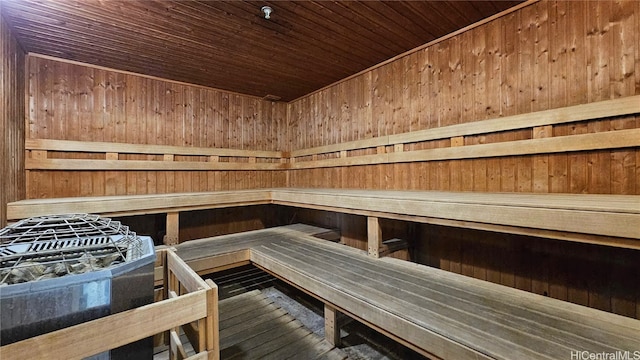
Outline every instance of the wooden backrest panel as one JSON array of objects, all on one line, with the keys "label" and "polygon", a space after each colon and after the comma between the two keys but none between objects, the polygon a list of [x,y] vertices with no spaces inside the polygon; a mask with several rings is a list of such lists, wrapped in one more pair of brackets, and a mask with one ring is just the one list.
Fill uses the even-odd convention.
[{"label": "wooden backrest panel", "polygon": [[291,157],[300,157],[312,155],[392,145],[414,143],[426,141],[514,130],[532,128],[540,126],[561,124],[573,122],[640,113],[640,96],[630,96],[622,98],[561,108],[474,122],[447,126],[430,129],[346,142],[330,145],[291,151]]},{"label": "wooden backrest panel", "polygon": [[62,140],[40,139],[26,139],[25,148],[29,150],[59,151],[64,152],[112,153],[131,154],[155,154],[162,155],[166,154],[179,155],[206,156],[272,158],[278,158],[282,157],[282,153],[278,151],[244,150],[240,149],[216,148],[192,147],[160,145],[120,143],[106,142],[93,142]]},{"label": "wooden backrest panel", "polygon": [[[476,122],[374,138],[300,150],[290,152],[206,148],[99,142],[88,142],[42,139],[28,139],[25,148],[31,155],[27,157],[26,166],[27,170],[144,170],[148,171],[261,170],[301,169],[447,160],[484,158],[629,148],[640,146],[640,129],[628,129],[573,135],[553,136],[553,125],[640,113],[640,95],[617,99]],[[529,139],[466,145],[464,137],[520,129],[528,129],[531,133]],[[52,152],[105,153],[105,159],[54,159],[47,155]],[[444,139],[449,141],[449,146],[422,150],[404,150],[407,144]],[[119,160],[119,154],[164,155],[161,160]],[[194,156],[194,160],[178,161],[175,156]],[[360,150],[375,149],[376,154],[360,154]],[[318,155],[332,154],[336,155],[332,158],[319,159]]]}]

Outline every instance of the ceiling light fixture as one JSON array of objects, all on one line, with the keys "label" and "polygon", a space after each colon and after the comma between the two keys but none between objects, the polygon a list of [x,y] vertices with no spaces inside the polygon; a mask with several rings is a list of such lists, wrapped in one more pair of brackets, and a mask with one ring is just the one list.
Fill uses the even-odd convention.
[{"label": "ceiling light fixture", "polygon": [[269,6],[263,6],[261,9],[264,14],[264,18],[266,19],[270,19],[270,16],[273,11],[273,9]]}]

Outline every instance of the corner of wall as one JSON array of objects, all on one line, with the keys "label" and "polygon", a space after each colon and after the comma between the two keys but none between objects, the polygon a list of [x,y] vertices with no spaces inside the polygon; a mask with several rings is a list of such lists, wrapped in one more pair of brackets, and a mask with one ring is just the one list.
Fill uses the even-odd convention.
[{"label": "corner of wall", "polygon": [[0,122],[0,137],[2,144],[0,162],[0,204],[0,228],[7,225],[6,203],[26,198],[25,163],[24,147],[25,135],[25,53],[15,37],[11,33],[8,25],[4,19],[0,7],[0,62],[2,69],[0,80],[0,97],[1,101]]}]

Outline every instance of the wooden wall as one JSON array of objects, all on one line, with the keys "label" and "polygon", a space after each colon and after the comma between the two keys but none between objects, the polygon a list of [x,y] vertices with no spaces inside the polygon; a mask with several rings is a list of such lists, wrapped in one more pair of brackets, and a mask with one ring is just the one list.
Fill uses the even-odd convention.
[{"label": "wooden wall", "polygon": [[6,203],[25,198],[24,161],[24,145],[25,125],[24,116],[25,112],[24,103],[24,52],[17,41],[12,35],[0,11],[0,105],[0,215],[0,229],[6,225]]},{"label": "wooden wall", "polygon": [[635,318],[640,318],[640,287],[637,282],[640,277],[640,251],[544,239],[537,239],[524,236],[515,236],[468,229],[462,230],[432,225],[421,225],[418,231],[420,241],[416,241],[418,262],[450,271],[535,293]]},{"label": "wooden wall", "polygon": [[[197,147],[209,147],[254,150],[279,150],[284,146],[278,136],[286,120],[286,104],[266,101],[253,97],[198,86],[179,83],[101,68],[72,63],[30,54],[27,61],[28,83],[28,138],[109,142]],[[205,191],[283,186],[286,177],[284,172],[272,171],[253,172],[246,171],[29,171],[27,181],[27,197],[33,198]],[[121,155],[132,160],[147,160],[147,155]],[[62,158],[73,155],[57,154]]]},{"label": "wooden wall", "polygon": [[[288,104],[288,144],[293,150],[501,117],[640,94],[640,1],[541,1],[442,41],[426,45],[412,52]],[[422,225],[412,234],[417,261],[452,271],[629,316],[640,318],[640,291],[637,283],[640,252],[476,231]],[[289,172],[289,185],[295,187],[316,187],[525,192],[640,194],[640,148],[543,155],[299,170]],[[338,226],[344,231],[346,244],[366,249],[366,227],[364,219],[355,216],[306,211],[302,217],[308,222]],[[554,126],[554,135],[568,135],[640,127],[640,117],[625,117]],[[465,138],[466,144],[523,139],[532,136],[519,130]]]},{"label": "wooden wall", "polygon": [[[253,206],[200,210],[181,213],[179,221],[179,241],[181,242],[208,237],[235,233],[290,224],[291,212],[276,205],[255,205]],[[115,219],[127,225],[139,234],[150,236],[155,240],[156,245],[162,245],[163,238],[166,233],[166,214],[152,214],[121,217]]]},{"label": "wooden wall", "polygon": [[[640,94],[640,69],[638,44],[640,40],[640,6],[636,0],[571,2],[542,1],[476,28],[419,50],[288,104],[289,144],[293,150],[538,111]],[[639,194],[640,151],[626,150],[402,164],[345,167],[337,169],[297,170],[290,174],[290,186],[449,190]],[[630,117],[555,126],[554,135],[577,134],[638,127],[640,119]],[[523,139],[528,135],[520,131],[470,137],[465,140],[466,144]]]}]

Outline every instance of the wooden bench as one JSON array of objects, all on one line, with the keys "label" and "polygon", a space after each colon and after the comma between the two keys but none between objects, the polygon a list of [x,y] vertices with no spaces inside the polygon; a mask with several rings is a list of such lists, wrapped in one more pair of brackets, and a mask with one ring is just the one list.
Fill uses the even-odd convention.
[{"label": "wooden bench", "polygon": [[[360,190],[348,189],[308,189],[276,188],[248,190],[193,193],[65,198],[61,199],[33,199],[9,203],[7,207],[8,219],[15,220],[35,216],[64,213],[95,213],[107,216],[120,216],[161,213],[167,213],[167,244],[177,244],[179,237],[179,213],[184,211],[263,204],[273,204],[331,211],[367,216],[372,227],[370,235],[375,234],[377,218],[387,218],[408,221],[575,241],[636,249],[640,249],[640,195],[551,194],[547,193],[486,193],[464,192]],[[381,243],[371,244],[376,249],[380,249]],[[369,240],[379,242],[373,235]]]},{"label": "wooden bench", "polygon": [[324,229],[298,224],[186,242],[176,246],[177,254],[196,271],[202,273],[250,262],[308,293],[324,302],[328,341],[337,341],[335,319],[336,310],[342,312],[429,357],[448,359],[571,359],[577,352],[602,353],[625,351],[633,352],[640,349],[640,321],[420,265],[389,258],[375,259],[365,252],[312,237]]}]

